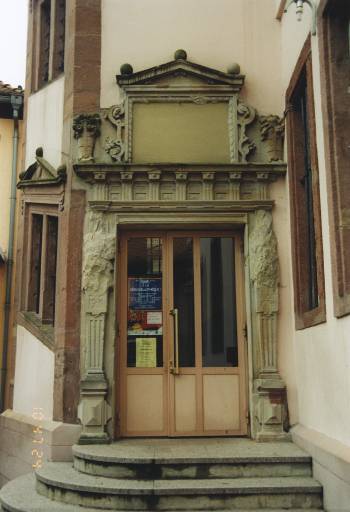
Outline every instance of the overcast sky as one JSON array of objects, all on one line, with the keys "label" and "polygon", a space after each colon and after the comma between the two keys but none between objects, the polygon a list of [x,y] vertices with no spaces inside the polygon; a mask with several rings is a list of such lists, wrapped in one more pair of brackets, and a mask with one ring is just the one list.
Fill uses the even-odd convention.
[{"label": "overcast sky", "polygon": [[25,77],[25,68],[27,28],[27,16],[28,0],[0,0],[0,80],[13,86],[20,85],[24,87]]}]

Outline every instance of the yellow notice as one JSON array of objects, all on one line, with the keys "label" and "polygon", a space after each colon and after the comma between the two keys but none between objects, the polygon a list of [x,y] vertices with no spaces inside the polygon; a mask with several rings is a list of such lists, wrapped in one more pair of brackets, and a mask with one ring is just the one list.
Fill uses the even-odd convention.
[{"label": "yellow notice", "polygon": [[156,338],[136,338],[136,367],[147,368],[154,368],[157,366],[156,353]]}]

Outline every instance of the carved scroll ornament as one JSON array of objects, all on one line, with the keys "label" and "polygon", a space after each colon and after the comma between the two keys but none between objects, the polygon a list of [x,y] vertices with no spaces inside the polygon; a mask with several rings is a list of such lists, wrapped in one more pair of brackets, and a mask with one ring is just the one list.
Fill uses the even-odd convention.
[{"label": "carved scroll ornament", "polygon": [[249,155],[256,147],[255,143],[249,139],[246,133],[246,129],[255,119],[256,115],[256,111],[251,107],[240,101],[239,100],[237,108],[237,122],[239,130],[238,146],[238,150],[241,162],[246,162]]},{"label": "carved scroll ornament", "polygon": [[110,107],[105,116],[108,121],[116,128],[116,135],[114,138],[110,137],[106,137],[105,141],[105,145],[104,150],[109,154],[113,161],[121,162],[125,160],[125,155],[126,149],[124,137],[125,133],[125,110],[124,103]]}]

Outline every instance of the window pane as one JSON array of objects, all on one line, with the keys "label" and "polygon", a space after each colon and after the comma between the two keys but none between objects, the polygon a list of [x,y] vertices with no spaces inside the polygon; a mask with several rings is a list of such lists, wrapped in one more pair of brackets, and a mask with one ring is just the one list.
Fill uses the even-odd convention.
[{"label": "window pane", "polygon": [[179,345],[179,367],[195,367],[195,345],[194,322],[194,291],[193,268],[193,244],[191,238],[174,238],[173,245],[173,258],[174,300],[174,307],[178,309]]},{"label": "window pane", "polygon": [[28,290],[28,310],[39,313],[40,301],[41,271],[42,236],[43,224],[43,215],[33,214],[32,217],[32,231],[31,248],[30,271]]},{"label": "window pane", "polygon": [[58,218],[54,216],[47,216],[47,232],[46,255],[45,284],[42,311],[42,322],[54,324],[55,308],[56,278],[57,254],[58,221]]},{"label": "window pane", "polygon": [[162,240],[158,238],[133,238],[128,240],[128,322],[127,331],[127,367],[163,367],[163,329],[162,306]]},{"label": "window pane", "polygon": [[201,262],[201,296],[202,318],[202,354],[204,367],[238,366],[235,283],[234,242],[233,238],[225,238],[213,237],[213,238],[200,238]]}]

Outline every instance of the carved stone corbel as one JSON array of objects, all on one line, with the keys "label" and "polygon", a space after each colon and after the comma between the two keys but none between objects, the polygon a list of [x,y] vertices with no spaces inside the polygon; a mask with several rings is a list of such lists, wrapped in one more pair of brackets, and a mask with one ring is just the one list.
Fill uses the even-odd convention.
[{"label": "carved stone corbel", "polygon": [[258,210],[250,219],[253,226],[249,238],[249,256],[250,284],[252,299],[253,372],[254,381],[253,388],[253,437],[260,441],[283,439],[288,435],[284,432],[283,424],[286,413],[285,385],[280,376],[277,366],[277,320],[279,305],[278,287],[279,281],[279,267],[277,247],[277,240],[272,225],[272,213],[264,210]]},{"label": "carved stone corbel", "polygon": [[107,222],[102,213],[90,211],[88,219],[88,230],[84,237],[84,253],[82,283],[84,314],[83,322],[85,335],[84,357],[85,369],[84,376],[81,382],[81,398],[78,409],[78,415],[83,427],[79,443],[100,443],[109,441],[105,428],[108,421],[111,417],[111,409],[106,400],[107,386],[103,365],[105,334],[105,324],[108,307],[108,297],[114,281],[113,277],[116,239],[115,235],[108,232]]},{"label": "carved stone corbel", "polygon": [[94,162],[94,150],[96,138],[100,135],[100,130],[101,120],[99,114],[80,114],[73,119],[73,126],[74,136],[78,141],[78,162]]},{"label": "carved stone corbel", "polygon": [[276,115],[272,115],[268,116],[260,116],[260,124],[261,140],[267,142],[267,153],[269,162],[279,161],[283,161],[283,152],[284,132],[285,128],[284,123],[284,119]]}]

